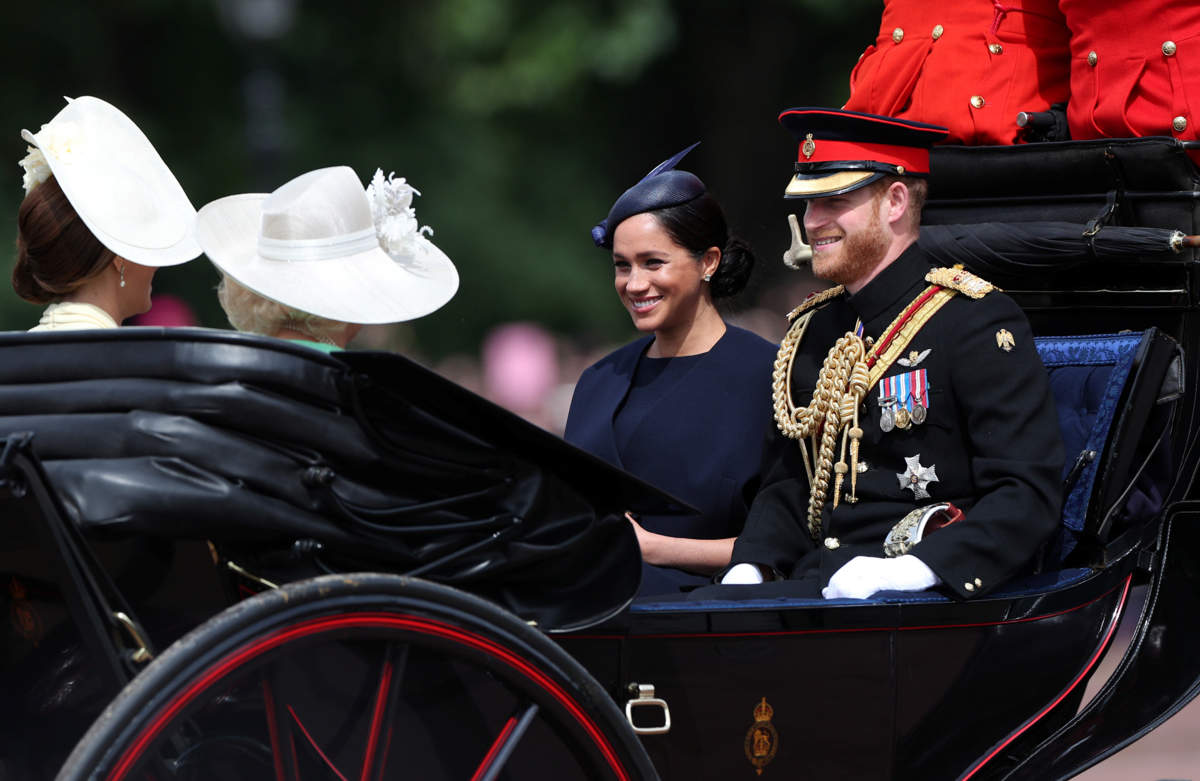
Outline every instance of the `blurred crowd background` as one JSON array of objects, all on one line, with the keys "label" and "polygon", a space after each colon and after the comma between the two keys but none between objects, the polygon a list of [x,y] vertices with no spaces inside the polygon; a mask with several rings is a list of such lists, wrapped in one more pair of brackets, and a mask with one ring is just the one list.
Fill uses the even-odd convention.
[{"label": "blurred crowd background", "polygon": [[[236,192],[268,192],[300,172],[329,165],[350,164],[366,183],[377,167],[407,178],[422,194],[415,202],[418,218],[457,265],[462,287],[448,306],[414,323],[366,329],[354,347],[399,351],[553,431],[560,433],[574,381],[590,362],[637,335],[613,290],[610,258],[593,245],[588,232],[620,193],[661,160],[696,140],[702,141],[683,166],[699,175],[724,204],[733,227],[755,247],[759,262],[749,290],[731,305],[730,320],[776,341],[783,333],[786,313],[819,284],[779,260],[789,241],[782,191],[796,155],[796,145],[775,121],[780,109],[801,105],[841,105],[848,96],[848,73],[875,34],[882,5],[878,0],[481,0],[343,0],[71,0],[10,8],[4,27],[2,102],[9,176],[0,182],[0,228],[6,279],[15,255],[15,217],[21,190],[22,127],[35,131],[63,106],[63,96],[97,95],[125,110],[149,136],[197,206]],[[158,272],[155,304],[144,323],[228,328],[214,296],[217,273],[204,259]],[[10,292],[0,297],[0,329],[27,329],[40,312]]]}]

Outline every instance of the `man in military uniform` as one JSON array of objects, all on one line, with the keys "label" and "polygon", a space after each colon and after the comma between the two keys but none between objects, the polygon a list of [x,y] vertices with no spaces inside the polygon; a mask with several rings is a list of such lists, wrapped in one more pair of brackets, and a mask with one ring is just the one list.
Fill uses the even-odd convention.
[{"label": "man in military uniform", "polygon": [[790,314],[792,325],[781,345],[773,385],[777,426],[792,442],[753,504],[722,583],[754,583],[781,577],[809,579],[828,598],[864,598],[880,590],[920,590],[941,584],[958,598],[978,597],[1026,568],[1059,521],[1063,449],[1047,378],[1025,316],[1014,302],[983,280],[962,269],[936,269],[916,243],[929,166],[929,147],[946,134],[943,128],[880,116],[827,109],[785,110],[779,120],[800,142],[799,163],[784,196],[805,202],[803,225],[812,249],[814,274],[838,285],[811,298]]}]

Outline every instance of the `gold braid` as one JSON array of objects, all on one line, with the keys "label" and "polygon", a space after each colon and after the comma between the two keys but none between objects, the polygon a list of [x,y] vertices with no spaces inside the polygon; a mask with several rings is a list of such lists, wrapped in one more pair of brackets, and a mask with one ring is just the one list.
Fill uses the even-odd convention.
[{"label": "gold braid", "polygon": [[[848,332],[830,349],[823,363],[810,404],[802,408],[794,408],[791,401],[790,377],[797,346],[813,313],[809,312],[796,321],[784,337],[774,367],[773,390],[776,424],[784,435],[798,440],[807,457],[804,439],[811,437],[816,464],[810,476],[810,492],[808,512],[808,530],[815,540],[821,536],[821,516],[829,491],[830,476],[834,471],[834,454],[840,432],[844,425],[853,422],[857,434],[857,408],[867,389],[865,359],[866,347],[861,337]],[[839,465],[834,493],[835,505],[844,474],[849,470],[844,461],[844,446],[843,458]],[[852,461],[857,461],[857,447],[851,446]]]},{"label": "gold braid", "polygon": [[778,428],[786,437],[801,440],[811,432],[811,418],[810,407],[793,408],[790,390],[790,381],[792,366],[800,342],[814,313],[810,311],[802,316],[792,324],[781,342],[773,368],[772,387],[775,420]]},{"label": "gold braid", "polygon": [[[814,540],[819,540],[822,533],[821,517],[828,494],[831,473],[836,473],[832,504],[837,508],[846,473],[850,473],[850,491],[845,501],[856,502],[857,465],[863,431],[859,424],[859,409],[867,393],[900,355],[915,335],[940,308],[961,289],[973,297],[980,297],[993,289],[989,284],[959,269],[938,269],[930,274],[945,272],[928,288],[892,321],[878,344],[848,331],[829,351],[822,365],[811,402],[803,408],[794,406],[791,384],[793,364],[800,344],[817,307],[843,292],[839,285],[807,301],[790,314],[793,322],[782,341],[773,367],[772,386],[774,413],[777,426],[785,436],[798,440],[810,485],[807,526]],[[834,452],[840,432],[842,436],[841,458],[835,466]],[[815,468],[809,463],[809,446],[816,460]],[[868,369],[868,348],[875,364]]]},{"label": "gold braid", "polygon": [[[809,505],[808,529],[814,539],[819,539],[822,533],[821,517],[828,494],[829,477],[834,470],[834,452],[842,427],[853,419],[855,410],[860,402],[860,397],[856,395],[850,381],[855,372],[856,365],[863,361],[866,349],[862,338],[848,331],[828,353],[819,376],[814,402],[821,398],[824,414],[817,460]],[[835,505],[843,476],[848,469],[843,460],[839,465],[834,494]]]}]

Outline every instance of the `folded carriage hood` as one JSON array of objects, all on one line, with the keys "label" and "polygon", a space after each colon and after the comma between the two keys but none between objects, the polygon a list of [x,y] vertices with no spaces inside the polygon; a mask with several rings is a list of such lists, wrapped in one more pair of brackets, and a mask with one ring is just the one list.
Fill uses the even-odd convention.
[{"label": "folded carriage hood", "polygon": [[33,445],[68,515],[91,535],[145,535],[213,540],[219,547],[284,568],[292,550],[320,551],[321,564],[336,570],[374,570],[416,574],[482,595],[549,631],[575,629],[603,620],[628,605],[639,584],[640,558],[635,536],[621,514],[629,508],[687,509],[683,504],[399,355],[321,352],[279,340],[205,329],[125,328],[120,330],[0,334],[0,435],[32,430]]}]

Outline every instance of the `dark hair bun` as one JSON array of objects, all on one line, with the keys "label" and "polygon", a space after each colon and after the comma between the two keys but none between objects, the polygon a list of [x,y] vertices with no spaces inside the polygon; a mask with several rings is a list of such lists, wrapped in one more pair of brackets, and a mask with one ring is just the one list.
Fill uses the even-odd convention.
[{"label": "dark hair bun", "polygon": [[740,293],[747,286],[755,261],[754,255],[748,244],[736,237],[730,237],[723,249],[721,261],[710,283],[710,291],[713,299],[729,298]]},{"label": "dark hair bun", "polygon": [[19,252],[12,274],[12,282],[13,288],[17,295],[24,300],[37,304],[47,304],[53,301],[57,295],[43,287],[36,279],[31,268],[32,264],[25,252]]}]

